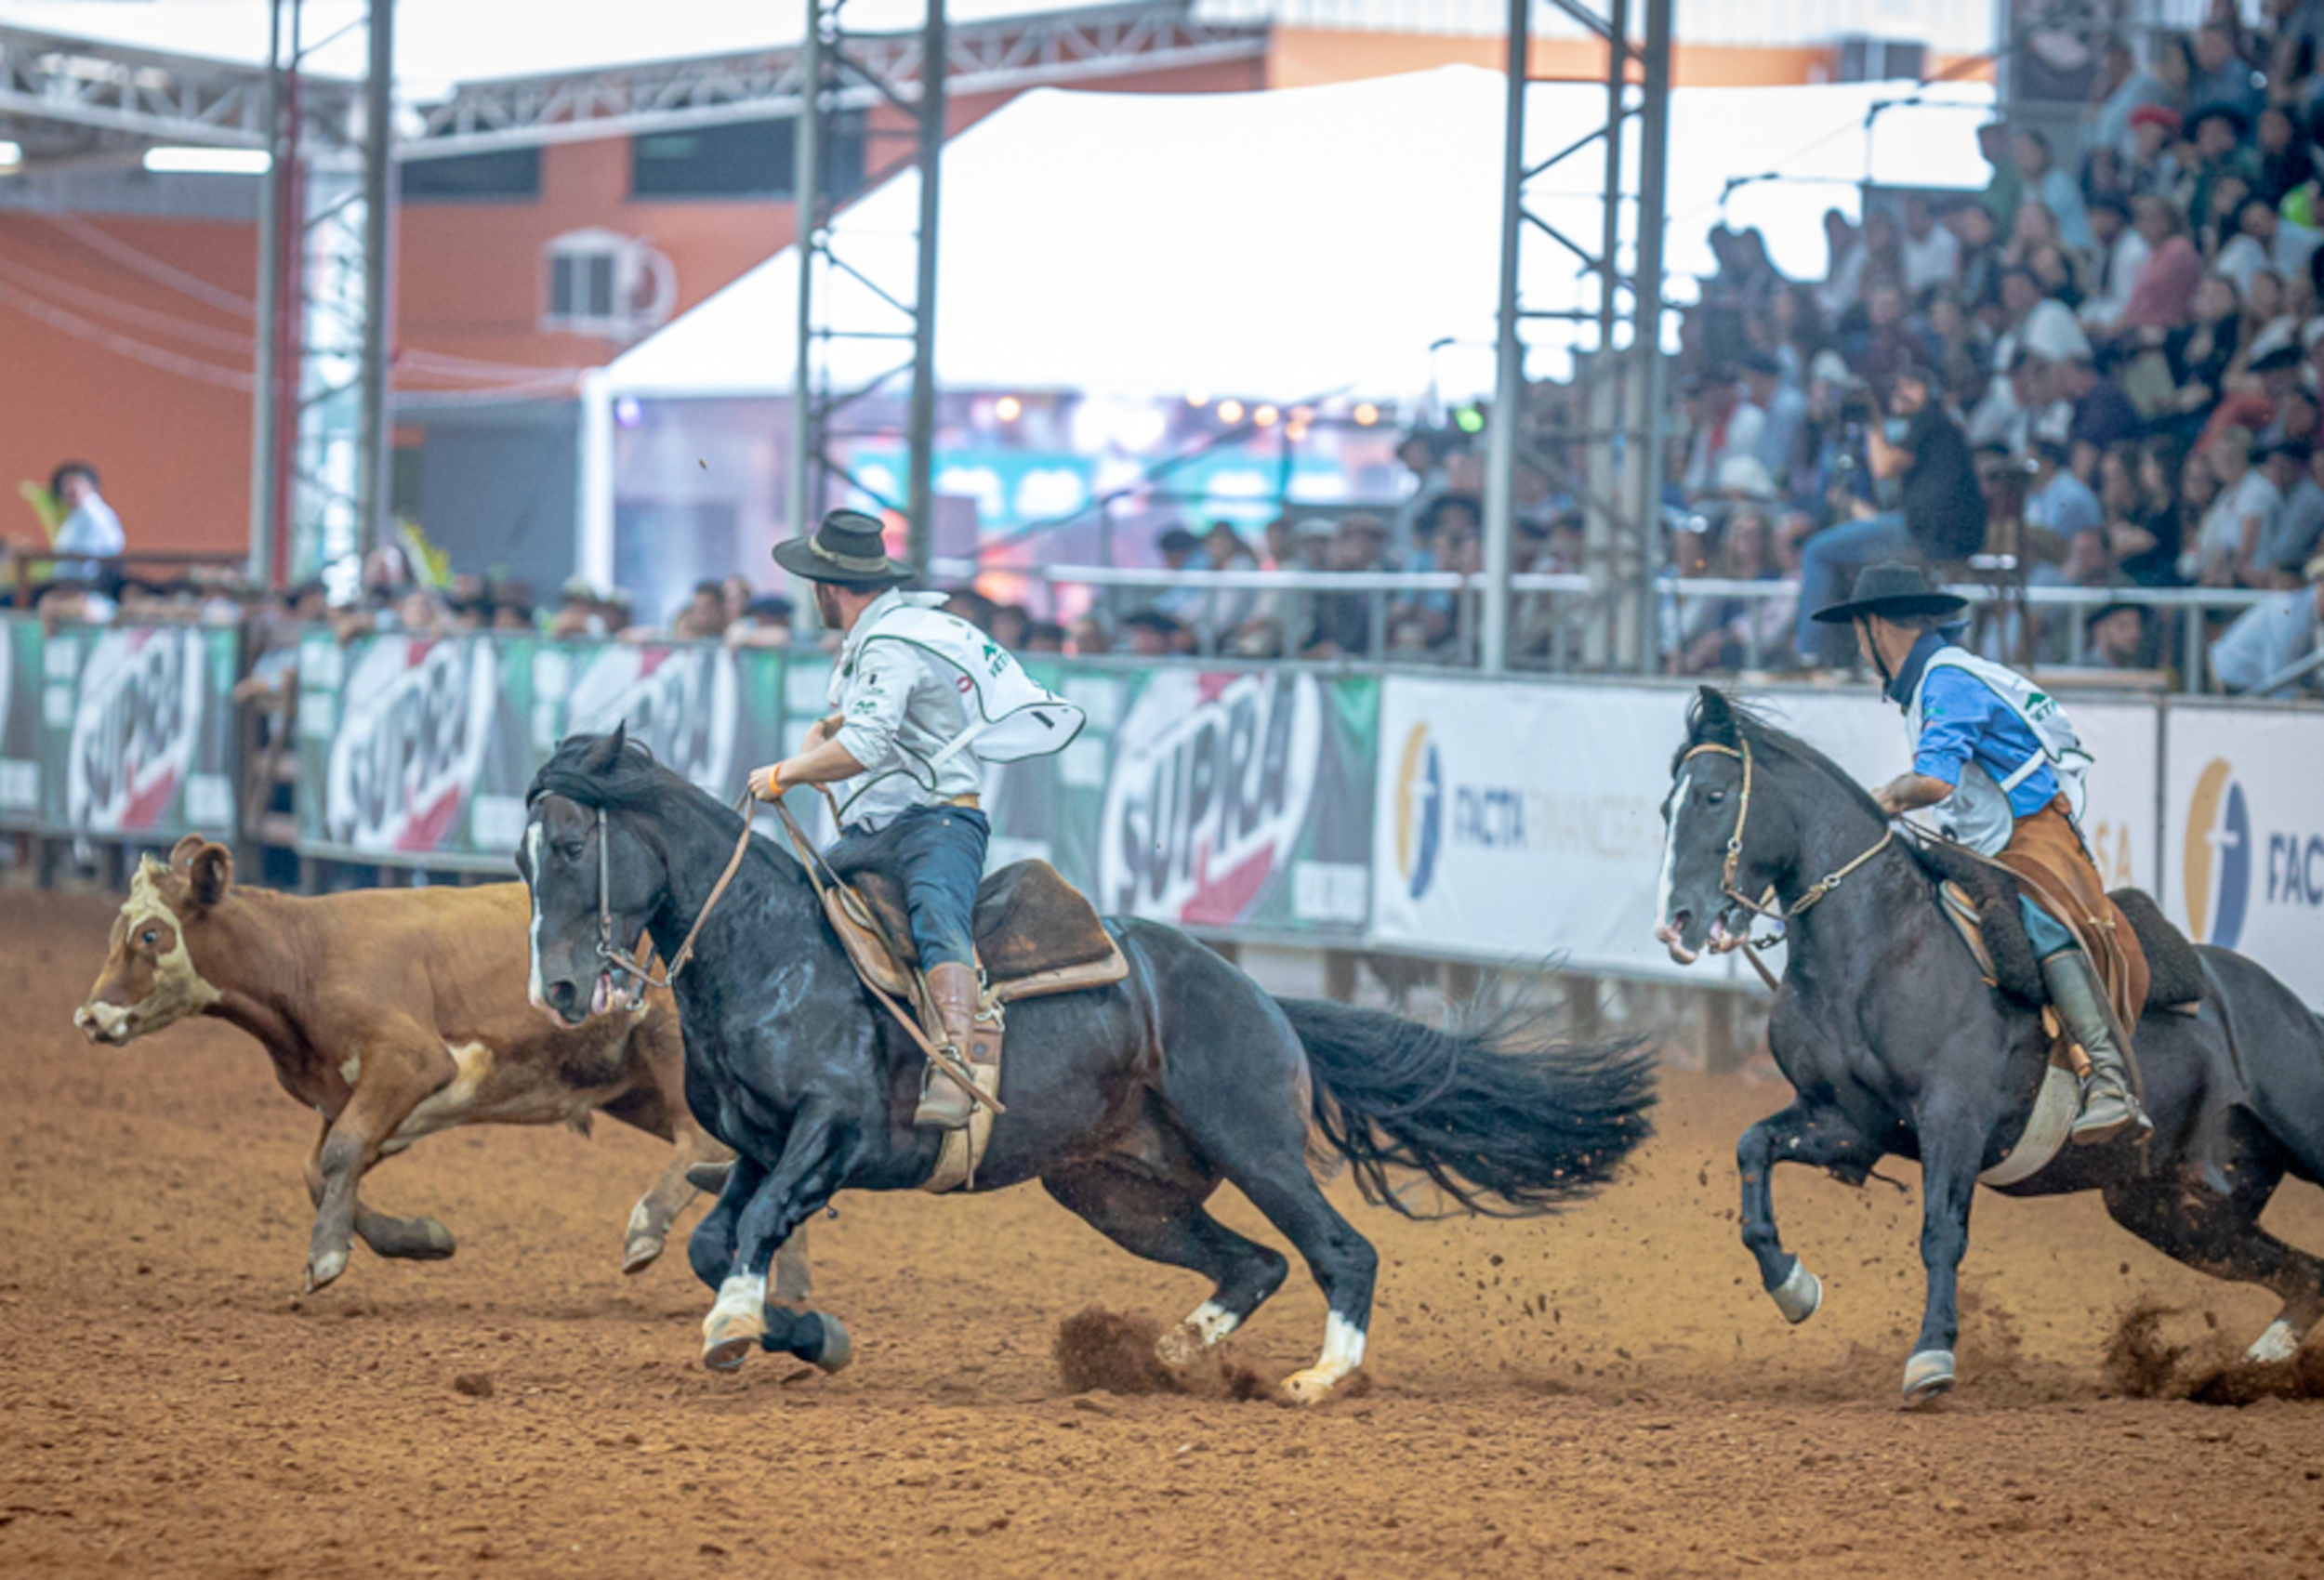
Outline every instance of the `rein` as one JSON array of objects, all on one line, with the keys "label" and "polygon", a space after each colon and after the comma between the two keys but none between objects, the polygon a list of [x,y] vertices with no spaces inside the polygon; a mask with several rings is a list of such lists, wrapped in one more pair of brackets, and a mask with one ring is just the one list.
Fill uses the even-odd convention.
[{"label": "rein", "polygon": [[610,837],[606,809],[600,805],[595,813],[599,862],[597,957],[614,970],[633,980],[636,986],[630,995],[630,1008],[638,1007],[647,988],[670,989],[692,958],[695,943],[706,923],[733,881],[747,850],[752,830],[747,807],[750,798],[746,791],[734,807],[743,817],[743,827],[729,860],[666,971],[658,979],[651,969],[649,946],[642,939],[634,953],[625,953],[614,944],[610,897]]},{"label": "rein", "polygon": [[[1714,743],[1697,744],[1683,755],[1682,763],[1703,754],[1718,754],[1740,760],[1741,780],[1736,825],[1726,843],[1721,878],[1722,896],[1753,915],[1786,921],[1798,917],[1837,889],[1844,880],[1887,848],[1895,840],[1895,826],[1885,826],[1881,839],[1844,864],[1816,880],[1792,904],[1778,905],[1773,886],[1757,901],[1736,889],[1742,845],[1750,810],[1753,776],[1753,759],[1747,739],[1738,748]],[[1747,933],[1739,941],[1750,965],[1772,992],[1779,986],[1776,980],[1757,953],[1774,947],[1780,940],[1778,934],[1753,940]]]}]

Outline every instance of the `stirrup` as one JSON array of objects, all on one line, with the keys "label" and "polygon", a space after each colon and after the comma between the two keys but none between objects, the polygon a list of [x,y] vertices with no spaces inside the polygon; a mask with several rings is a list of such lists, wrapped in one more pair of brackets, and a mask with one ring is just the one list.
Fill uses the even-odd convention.
[{"label": "stirrup", "polygon": [[[2152,1123],[2120,1079],[2093,1073],[2080,1079],[2080,1110],[2068,1134],[2075,1145],[2099,1145],[2114,1140],[2127,1132],[2136,1131],[2136,1139],[2143,1142],[2154,1132]],[[2103,1103],[2110,1099],[2119,1107],[2119,1114],[2092,1119],[2093,1103]]]},{"label": "stirrup", "polygon": [[970,1125],[977,1103],[932,1059],[924,1065],[921,1087],[914,1116],[914,1127],[930,1127],[948,1132],[966,1128]]}]

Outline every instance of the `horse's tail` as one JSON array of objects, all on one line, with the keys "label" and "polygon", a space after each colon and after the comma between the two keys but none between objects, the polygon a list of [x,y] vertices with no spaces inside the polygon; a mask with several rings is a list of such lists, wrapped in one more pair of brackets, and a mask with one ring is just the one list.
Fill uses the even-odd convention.
[{"label": "horse's tail", "polygon": [[1390,1169],[1416,1170],[1469,1212],[1505,1217],[1538,1215],[1590,1195],[1653,1130],[1649,1112],[1657,1098],[1650,1056],[1632,1039],[1589,1044],[1562,1043],[1547,1036],[1538,1015],[1507,1011],[1471,1027],[1457,1022],[1442,1032],[1390,1014],[1315,1000],[1278,999],[1307,1052],[1314,1078],[1314,1116],[1323,1138],[1349,1161],[1367,1198],[1414,1218],[1433,1216],[1410,1207],[1391,1181]]}]

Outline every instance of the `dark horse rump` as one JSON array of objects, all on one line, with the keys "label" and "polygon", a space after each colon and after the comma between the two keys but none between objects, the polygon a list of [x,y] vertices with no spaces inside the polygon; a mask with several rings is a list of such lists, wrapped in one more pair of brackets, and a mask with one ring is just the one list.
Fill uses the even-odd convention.
[{"label": "dark horse rump", "polygon": [[[2038,959],[2019,908],[2021,885],[2014,874],[1958,845],[1928,837],[1914,847],[1923,865],[1937,878],[1954,883],[1968,893],[1975,906],[1987,950],[1993,958],[1997,988],[2018,1004],[2034,1007],[2048,1001]],[[2108,895],[2129,922],[2146,955],[2149,975],[2144,1008],[2146,1012],[2199,1003],[2205,994],[2205,979],[2195,947],[2146,891],[2124,886]]]}]

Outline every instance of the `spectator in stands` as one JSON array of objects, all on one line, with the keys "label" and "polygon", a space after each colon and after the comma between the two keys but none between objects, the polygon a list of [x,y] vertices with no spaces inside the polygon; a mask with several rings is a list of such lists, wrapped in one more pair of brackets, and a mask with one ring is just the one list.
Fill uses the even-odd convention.
[{"label": "spectator in stands", "polygon": [[[2249,586],[2282,590],[2298,585],[2298,572],[2310,557],[2317,524],[2324,520],[2313,507],[2318,493],[2310,475],[2311,447],[2304,442],[2281,438],[2254,446],[2253,466],[2276,492],[2278,502],[2261,523],[2244,581]],[[2296,519],[2292,513],[2296,501],[2300,511]]]},{"label": "spectator in stands", "polygon": [[1994,233],[2003,233],[2014,221],[2024,197],[2023,177],[2012,154],[2007,130],[2000,121],[1989,122],[1977,128],[1978,151],[1992,169],[1988,183],[1977,201],[1990,218]]},{"label": "spectator in stands", "polygon": [[[1156,549],[1164,568],[1173,573],[1193,573],[1212,569],[1197,536],[1184,527],[1174,525],[1164,530],[1156,540]],[[1160,589],[1152,600],[1152,608],[1170,617],[1179,625],[1191,628],[1191,624],[1200,617],[1208,596],[1206,589],[1194,585],[1176,585]]]},{"label": "spectator in stands", "polygon": [[2086,116],[2092,146],[2123,153],[2129,152],[2133,138],[2132,116],[2143,107],[2168,105],[2172,93],[2153,68],[2140,68],[2129,45],[2119,36],[2108,39],[2103,49],[2100,69],[2093,81],[2092,105]]},{"label": "spectator in stands", "polygon": [[705,580],[696,584],[688,599],[672,619],[669,634],[674,640],[716,640],[723,637],[728,622],[725,590],[719,580]]},{"label": "spectator in stands", "polygon": [[2094,667],[2121,670],[2142,670],[2156,667],[2146,608],[2134,603],[2112,602],[2093,611],[2085,619],[2084,663]]},{"label": "spectator in stands", "polygon": [[2155,339],[2142,343],[2159,345],[2162,333],[2176,330],[2189,324],[2202,271],[2200,257],[2185,233],[2178,210],[2164,197],[2151,194],[2133,200],[2133,225],[2148,245],[2148,255],[2133,284],[2131,296],[2116,324],[2119,330],[2155,332]]},{"label": "spectator in stands", "polygon": [[2028,526],[2052,535],[2054,542],[2036,548],[2062,556],[2070,541],[2080,533],[2103,534],[2104,518],[2096,495],[2067,464],[2069,450],[2062,441],[2038,438],[2031,444],[2031,481],[2025,504],[2025,520]]},{"label": "spectator in stands", "polygon": [[1925,303],[1929,293],[1954,284],[1961,251],[1961,238],[1948,227],[1939,223],[1925,194],[1908,193],[1904,203],[1904,222],[1900,248],[1903,285],[1908,296],[1917,303]]},{"label": "spectator in stands", "polygon": [[997,644],[1011,652],[1021,651],[1024,645],[1025,635],[1032,622],[1031,612],[1020,604],[996,602],[988,624],[984,628]]},{"label": "spectator in stands", "polygon": [[2201,452],[2207,467],[2219,484],[2218,494],[2202,517],[2196,541],[2183,552],[2179,568],[2183,579],[2212,586],[2235,586],[2249,582],[2260,542],[2281,507],[2282,495],[2263,470],[2252,465],[2252,434],[2241,426],[2231,426],[2218,434]]},{"label": "spectator in stands", "polygon": [[1105,656],[1114,651],[1112,636],[1103,619],[1092,612],[1075,618],[1067,628],[1067,651],[1076,656]]},{"label": "spectator in stands", "polygon": [[2317,682],[2317,670],[2311,669],[2303,679],[2271,688],[2266,683],[2316,652],[2324,625],[2324,555],[2304,567],[2305,585],[2246,610],[2210,648],[2212,674],[2226,691],[2285,697],[2302,685],[2313,690]]},{"label": "spectator in stands", "polygon": [[750,598],[725,628],[725,639],[730,647],[761,649],[787,648],[792,642],[795,608],[790,599],[771,595],[760,595]]},{"label": "spectator in stands", "polygon": [[1752,452],[1771,479],[1789,477],[1801,461],[1806,430],[1808,397],[1797,385],[1784,379],[1781,362],[1769,351],[1754,349],[1745,357],[1742,364],[1749,402],[1763,414],[1757,441]]},{"label": "spectator in stands", "polygon": [[1028,625],[1020,652],[1062,655],[1066,652],[1067,634],[1065,626],[1051,621],[1035,620]]},{"label": "spectator in stands", "polygon": [[[1301,656],[1323,658],[1364,656],[1372,651],[1372,609],[1380,596],[1360,591],[1334,591],[1318,594],[1314,600],[1314,622],[1307,639],[1301,646]],[[1376,517],[1360,514],[1342,519],[1332,535],[1321,568],[1342,572],[1374,572],[1383,569],[1387,542],[1386,526]]]},{"label": "spectator in stands", "polygon": [[1816,625],[1807,615],[1842,599],[1858,568],[1908,555],[1941,562],[1964,559],[1982,546],[1987,521],[1963,431],[1934,395],[1927,373],[1918,366],[1906,368],[1893,382],[1889,412],[1904,425],[1900,439],[1892,442],[1881,423],[1868,420],[1865,429],[1871,470],[1877,478],[1899,483],[1900,509],[1828,527],[1803,545],[1796,649],[1803,663],[1842,665],[1849,661],[1842,628]]},{"label": "spectator in stands", "polygon": [[2212,20],[2203,25],[2194,36],[2195,71],[2186,89],[2190,112],[2199,121],[2205,117],[2232,118],[2238,137],[2247,132],[2265,101],[2265,93],[2256,84],[2251,62],[2240,55],[2236,27],[2227,20]]},{"label": "spectator in stands", "polygon": [[2146,426],[2133,403],[2110,376],[2100,375],[2089,358],[2069,359],[2055,370],[2055,388],[2061,398],[2071,403],[2071,419],[2066,434],[2071,450],[2069,464],[2074,474],[2088,483],[2094,481],[2100,457],[2110,450],[2143,437]]},{"label": "spectator in stands", "polygon": [[53,548],[60,556],[52,573],[55,577],[94,584],[114,573],[113,568],[100,564],[98,559],[69,559],[65,556],[116,558],[125,551],[125,536],[115,513],[100,494],[99,475],[93,467],[82,461],[67,461],[55,469],[48,489],[61,513]]},{"label": "spectator in stands", "polygon": [[[2305,447],[2300,476],[2292,482],[2271,531],[2263,538],[2258,558],[2261,570],[2272,576],[2291,576],[2324,549],[2324,444]],[[2284,446],[2289,453],[2299,454],[2302,447],[2289,440]]]},{"label": "spectator in stands", "polygon": [[1131,654],[1143,658],[1183,657],[1195,651],[1194,632],[1185,624],[1160,609],[1151,608],[1134,612],[1124,622]]},{"label": "spectator in stands", "polygon": [[2021,203],[2020,213],[2027,206],[2037,207],[2054,222],[2055,235],[2066,248],[2085,253],[2093,243],[2079,186],[2072,177],[2055,165],[2048,137],[2038,129],[2028,128],[2017,133],[2013,152],[2023,184],[2025,202]]},{"label": "spectator in stands", "polygon": [[1827,274],[1815,293],[1816,305],[1827,323],[1836,323],[1860,301],[1869,257],[1863,233],[1839,208],[1828,209],[1823,218],[1828,260]]},{"label": "spectator in stands", "polygon": [[2087,209],[2093,234],[2093,267],[2090,275],[2091,291],[2077,311],[2082,323],[2093,336],[2106,336],[2119,325],[2131,299],[2135,280],[2151,254],[2151,244],[2131,222],[2131,211],[2126,199],[2110,196],[2092,200]]}]

